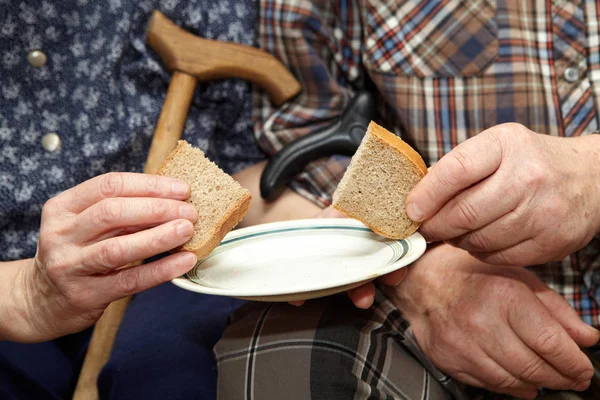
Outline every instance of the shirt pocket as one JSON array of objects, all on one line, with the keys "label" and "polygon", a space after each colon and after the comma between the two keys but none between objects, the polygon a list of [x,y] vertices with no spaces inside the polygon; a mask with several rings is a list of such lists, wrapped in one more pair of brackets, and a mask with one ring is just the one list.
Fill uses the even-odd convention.
[{"label": "shirt pocket", "polygon": [[363,20],[365,24],[365,62],[368,67],[384,73],[392,73],[399,76],[434,77],[467,77],[480,75],[492,64],[498,55],[498,32],[496,22],[496,0],[401,0],[397,1],[377,0],[365,0]]}]

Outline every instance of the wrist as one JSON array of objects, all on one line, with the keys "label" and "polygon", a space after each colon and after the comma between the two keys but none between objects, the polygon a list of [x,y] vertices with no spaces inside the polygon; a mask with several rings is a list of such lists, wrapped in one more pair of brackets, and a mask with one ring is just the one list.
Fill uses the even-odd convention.
[{"label": "wrist", "polygon": [[2,263],[2,274],[0,278],[0,292],[3,293],[0,304],[0,340],[5,340],[21,342],[26,341],[28,337],[30,316],[27,295],[27,286],[25,277],[27,270],[33,268],[33,259],[20,260]]},{"label": "wrist", "polygon": [[600,134],[592,134],[578,137],[575,142],[575,150],[580,156],[581,163],[578,163],[577,167],[580,168],[587,177],[589,192],[591,197],[587,205],[589,208],[589,216],[591,225],[594,234],[600,233]]}]

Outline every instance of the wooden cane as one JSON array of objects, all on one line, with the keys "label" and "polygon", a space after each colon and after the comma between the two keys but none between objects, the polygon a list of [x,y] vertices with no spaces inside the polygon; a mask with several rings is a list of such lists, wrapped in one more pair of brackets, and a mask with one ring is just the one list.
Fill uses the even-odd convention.
[{"label": "wooden cane", "polygon": [[[198,80],[241,78],[256,83],[268,93],[275,104],[279,105],[296,95],[301,89],[300,85],[278,60],[269,54],[258,49],[238,44],[219,42],[200,38],[182,30],[156,10],[151,17],[146,35],[147,44],[159,55],[172,75],[167,94],[157,124],[144,168],[144,173],[154,174],[176,145],[182,134],[188,112]],[[98,400],[97,378],[102,368],[109,359],[117,332],[131,298],[127,297],[109,305],[95,327],[78,380],[73,399],[78,400]]]}]

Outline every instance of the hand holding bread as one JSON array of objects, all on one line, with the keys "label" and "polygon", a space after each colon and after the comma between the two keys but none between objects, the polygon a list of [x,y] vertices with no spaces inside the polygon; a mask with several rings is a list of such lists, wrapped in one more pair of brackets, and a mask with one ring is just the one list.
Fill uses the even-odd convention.
[{"label": "hand holding bread", "polygon": [[[109,303],[168,281],[189,271],[199,258],[209,254],[246,213],[250,200],[250,193],[203,156],[203,152],[182,141],[161,167],[158,175],[126,173],[110,173],[91,179],[52,198],[43,207],[38,250],[34,260],[26,260],[25,268],[13,264],[5,269],[15,283],[7,300],[11,306],[11,331],[4,334],[4,339],[32,342],[46,340],[82,330],[95,323]],[[121,267],[171,251],[175,253],[144,265]]]},{"label": "hand holding bread", "polygon": [[14,286],[6,300],[11,303],[14,314],[11,318],[11,340],[28,341],[42,341],[79,331],[95,323],[110,302],[160,284],[184,273],[193,267],[197,256],[188,252],[181,252],[147,264],[121,269],[126,264],[151,257],[182,245],[192,237],[197,216],[197,210],[184,201],[190,194],[190,187],[186,182],[166,177],[129,173],[109,173],[91,179],[63,192],[45,203],[43,207],[37,254],[22,267],[14,271]]},{"label": "hand holding bread", "polygon": [[503,124],[487,130],[459,145],[438,162],[408,196],[407,212],[415,220],[423,222],[420,232],[430,241],[447,241],[456,246],[469,251],[481,260],[494,264],[522,266],[560,260],[586,245],[600,229],[600,173],[598,167],[600,160],[600,135],[590,135],[572,138],[563,138],[537,134],[518,124]]}]

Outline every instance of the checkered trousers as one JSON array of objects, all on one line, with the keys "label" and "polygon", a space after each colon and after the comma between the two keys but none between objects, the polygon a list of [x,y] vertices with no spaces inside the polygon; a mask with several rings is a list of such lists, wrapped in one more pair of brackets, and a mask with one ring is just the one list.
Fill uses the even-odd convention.
[{"label": "checkered trousers", "polygon": [[439,400],[468,398],[463,388],[435,368],[420,351],[410,328],[396,308],[381,293],[377,293],[375,304],[368,310],[360,310],[353,306],[347,296],[341,295],[311,301],[299,308],[282,303],[249,303],[233,314],[231,322],[215,349],[219,372],[218,395],[219,399],[264,399],[307,400],[368,399]]}]

